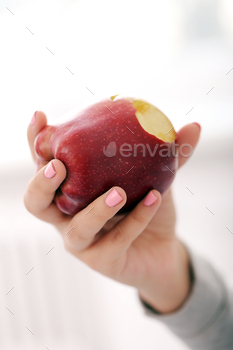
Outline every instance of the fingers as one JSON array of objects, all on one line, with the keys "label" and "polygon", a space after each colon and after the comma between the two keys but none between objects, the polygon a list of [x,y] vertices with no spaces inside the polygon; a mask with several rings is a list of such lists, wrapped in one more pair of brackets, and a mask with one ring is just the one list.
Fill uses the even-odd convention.
[{"label": "fingers", "polygon": [[47,120],[46,116],[43,112],[39,111],[36,111],[34,114],[30,123],[27,130],[27,136],[29,145],[33,159],[36,161],[36,157],[34,147],[34,142],[37,135],[41,130],[43,127],[47,125]]},{"label": "fingers", "polygon": [[54,203],[52,203],[55,193],[57,189],[66,177],[66,169],[64,165],[60,160],[54,159],[45,166],[39,170],[33,178],[29,181],[24,198],[24,203],[27,210],[35,216],[42,220],[55,224],[65,216],[56,206]]},{"label": "fingers", "polygon": [[100,251],[104,251],[106,256],[106,261],[113,261],[125,253],[132,244],[132,243],[144,230],[146,228],[158,209],[161,203],[161,196],[159,192],[155,190],[151,190],[147,195],[133,210],[118,223],[116,225],[109,233],[100,240],[93,246],[89,248],[89,255],[94,257],[95,260],[97,252],[98,255]]},{"label": "fingers", "polygon": [[177,142],[179,145],[179,167],[180,167],[186,163],[186,162],[192,154],[198,142],[200,135],[200,126],[197,125],[199,124],[194,123],[184,126],[177,134]]},{"label": "fingers", "polygon": [[67,249],[71,251],[78,252],[83,250],[91,244],[96,235],[102,228],[108,220],[112,218],[124,205],[126,202],[126,193],[121,187],[115,187],[110,190],[99,197],[90,204],[84,209],[75,215],[70,222],[68,227],[67,232],[64,236],[64,242]]}]

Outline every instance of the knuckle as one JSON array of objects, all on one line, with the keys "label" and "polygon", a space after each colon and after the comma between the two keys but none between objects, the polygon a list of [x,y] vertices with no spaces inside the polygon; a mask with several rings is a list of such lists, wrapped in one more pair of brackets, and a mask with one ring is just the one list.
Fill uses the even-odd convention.
[{"label": "knuckle", "polygon": [[105,210],[101,210],[103,211],[98,211],[97,214],[94,210],[93,213],[93,219],[97,221],[104,222],[106,222],[109,218],[109,214],[108,216]]},{"label": "knuckle", "polygon": [[36,194],[34,188],[32,184],[32,182],[30,182],[26,191],[23,198],[24,203],[25,207],[28,211],[28,212],[32,213],[31,206],[32,201],[34,200]]},{"label": "knuckle", "polygon": [[41,171],[43,172],[42,168],[35,176],[33,180],[32,188],[33,188],[32,192],[35,194],[40,192],[44,194],[48,193],[49,194],[53,192],[55,190],[51,189],[51,183],[46,181],[44,181],[44,179],[41,175]]},{"label": "knuckle", "polygon": [[70,253],[76,256],[77,257],[78,257],[77,255],[79,252],[77,248],[77,246],[73,239],[71,239],[66,236],[64,238],[63,236],[63,241],[65,250]]},{"label": "knuckle", "polygon": [[72,230],[67,234],[66,232],[64,239],[65,247],[68,251],[72,246],[76,245],[77,241],[77,238],[75,234],[71,232],[73,231]]},{"label": "knuckle", "polygon": [[73,246],[77,246],[80,241],[85,241],[89,239],[84,235],[82,231],[79,230],[79,228],[75,227],[75,229],[72,229],[66,233],[65,237],[65,241],[67,245],[67,247]]},{"label": "knuckle", "polygon": [[115,228],[113,229],[113,233],[112,238],[113,242],[120,243],[125,241],[126,235],[126,234],[121,224],[117,224]]},{"label": "knuckle", "polygon": [[131,217],[137,224],[141,224],[140,225],[145,223],[145,216],[139,215],[138,211],[132,211],[131,216]]},{"label": "knuckle", "polygon": [[41,182],[40,183],[38,176],[38,172],[33,179],[32,186],[33,191],[32,189],[31,191],[33,194],[38,191],[39,193],[42,189]]},{"label": "knuckle", "polygon": [[32,212],[31,209],[31,202],[34,195],[34,193],[31,188],[30,183],[29,183],[26,191],[23,198],[24,205],[27,210],[31,213]]}]

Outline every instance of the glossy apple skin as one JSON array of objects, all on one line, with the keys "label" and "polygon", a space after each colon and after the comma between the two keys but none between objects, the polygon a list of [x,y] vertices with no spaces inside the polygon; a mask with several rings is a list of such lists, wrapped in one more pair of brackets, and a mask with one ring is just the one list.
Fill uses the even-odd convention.
[{"label": "glossy apple skin", "polygon": [[[55,126],[47,126],[38,134],[34,144],[37,157],[37,163],[58,159],[65,165],[67,172],[66,178],[56,192],[54,200],[58,208],[63,212],[69,215],[73,215],[77,213],[106,191],[115,185],[123,188],[127,195],[127,203],[117,214],[123,214],[131,211],[140,200],[152,189],[156,189],[163,194],[170,186],[174,178],[177,158],[171,152],[171,156],[161,157],[159,152],[163,144],[172,148],[172,144],[166,143],[145,131],[139,123],[135,115],[136,110],[128,99],[123,98],[116,100],[105,99],[81,111],[71,120]],[[137,154],[134,154],[134,145],[140,144],[149,145],[152,152],[157,144],[158,150],[154,156],[149,155],[148,148],[144,154],[141,146],[137,146]],[[104,150],[110,144],[108,151],[112,151],[110,146],[116,144],[116,154],[110,157],[104,154]],[[132,146],[132,151],[124,151],[122,155],[131,155],[127,157],[120,155],[120,148],[125,143]]]}]

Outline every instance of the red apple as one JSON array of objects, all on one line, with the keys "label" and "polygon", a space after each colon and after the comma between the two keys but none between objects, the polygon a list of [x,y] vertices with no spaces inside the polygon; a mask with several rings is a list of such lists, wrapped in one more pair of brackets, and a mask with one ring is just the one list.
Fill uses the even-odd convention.
[{"label": "red apple", "polygon": [[156,189],[163,194],[169,187],[174,179],[176,167],[176,159],[175,148],[176,134],[171,123],[163,113],[151,104],[139,99],[126,97],[114,96],[109,99],[104,100],[94,104],[79,112],[73,119],[55,126],[48,125],[41,130],[35,141],[35,147],[37,159],[37,164],[54,159],[58,159],[63,162],[67,170],[67,176],[57,191],[54,200],[58,208],[66,214],[73,215],[83,209],[96,198],[115,185],[123,188],[127,195],[127,203],[117,214],[125,213],[133,209],[138,202],[152,189]]}]

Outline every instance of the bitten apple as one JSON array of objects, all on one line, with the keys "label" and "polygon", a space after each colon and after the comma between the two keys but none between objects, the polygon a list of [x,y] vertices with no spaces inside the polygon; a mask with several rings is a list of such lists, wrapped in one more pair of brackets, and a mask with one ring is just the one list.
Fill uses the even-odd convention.
[{"label": "bitten apple", "polygon": [[152,189],[156,189],[163,194],[169,187],[174,179],[177,159],[174,149],[176,134],[171,123],[165,115],[155,107],[147,102],[136,98],[113,96],[90,106],[79,112],[73,119],[55,126],[48,125],[41,130],[35,141],[35,148],[38,165],[45,161],[49,161],[55,158],[63,162],[67,170],[66,178],[56,192],[54,200],[58,208],[66,214],[73,215],[80,211],[95,199],[113,186],[121,186],[127,194],[127,202],[117,214],[122,214],[132,210],[139,201]]}]

